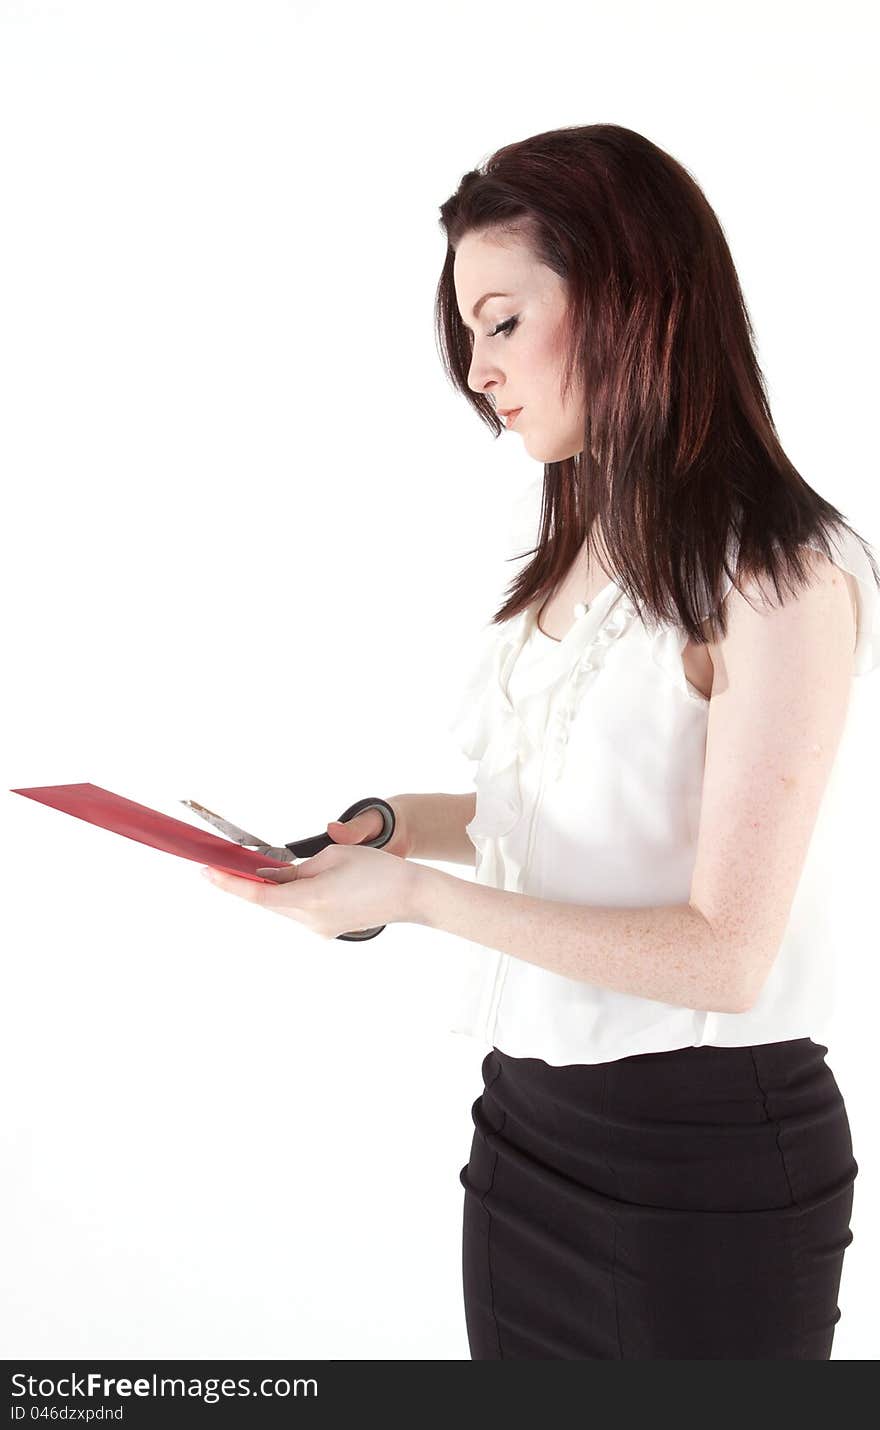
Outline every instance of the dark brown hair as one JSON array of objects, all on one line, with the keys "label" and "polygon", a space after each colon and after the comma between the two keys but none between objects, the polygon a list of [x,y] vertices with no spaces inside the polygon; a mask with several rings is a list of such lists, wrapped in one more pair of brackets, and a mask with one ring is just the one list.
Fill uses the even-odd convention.
[{"label": "dark brown hair", "polygon": [[[780,446],[753,344],[753,329],[724,233],[702,190],[681,164],[637,132],[610,123],[556,129],[507,145],[466,175],[439,211],[448,246],[434,311],[446,375],[498,437],[503,428],[488,397],[470,389],[471,337],[459,314],[453,280],[455,250],[466,233],[516,236],[566,284],[568,303],[562,396],[568,396],[576,371],[582,375],[587,395],[583,451],[565,460],[545,464],[539,538],[492,621],[500,623],[553,593],[588,537],[591,552],[600,532],[603,563],[645,618],[679,624],[697,644],[705,640],[700,620],[708,619],[713,641],[727,634],[726,612],[721,604],[724,571],[737,586],[744,578],[768,576],[781,601],[780,579],[793,590],[811,579],[801,546],[813,541],[832,559],[825,528],[842,525],[864,546],[878,587],[880,575],[870,549],[836,509],[805,481]],[[738,569],[728,568],[732,540],[739,546]]]}]

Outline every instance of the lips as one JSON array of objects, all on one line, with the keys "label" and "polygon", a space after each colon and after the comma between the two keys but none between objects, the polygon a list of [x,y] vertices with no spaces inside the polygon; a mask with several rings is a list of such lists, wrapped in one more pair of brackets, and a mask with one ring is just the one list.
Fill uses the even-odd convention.
[{"label": "lips", "polygon": [[523,409],[521,407],[498,413],[498,415],[505,418],[505,425],[508,429],[513,425],[519,414]]}]

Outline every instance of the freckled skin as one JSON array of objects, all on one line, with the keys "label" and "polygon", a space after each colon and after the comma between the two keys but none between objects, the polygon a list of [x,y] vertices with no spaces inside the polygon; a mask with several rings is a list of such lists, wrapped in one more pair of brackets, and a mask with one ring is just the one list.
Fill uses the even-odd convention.
[{"label": "freckled skin", "polygon": [[691,886],[691,900],[711,923],[729,957],[739,959],[744,985],[757,996],[782,940],[820,806],[844,726],[850,694],[856,625],[845,583],[829,579],[832,564],[818,552],[809,557],[813,578],[807,590],[780,606],[775,599],[762,604],[759,583],[746,581],[745,597],[734,589],[728,596],[728,638],[717,647],[715,684],[707,735],[707,763],[701,803],[699,848]]}]

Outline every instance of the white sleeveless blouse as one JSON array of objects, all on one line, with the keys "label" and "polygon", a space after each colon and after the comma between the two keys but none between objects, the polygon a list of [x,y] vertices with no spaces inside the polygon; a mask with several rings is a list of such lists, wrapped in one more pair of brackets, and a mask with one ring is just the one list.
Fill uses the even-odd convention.
[{"label": "white sleeveless blouse", "polygon": [[[485,631],[450,730],[467,757],[475,761],[476,814],[466,829],[476,849],[476,881],[539,898],[598,906],[637,907],[688,903],[696,854],[709,702],[687,679],[681,659],[688,635],[677,625],[645,625],[628,597],[612,581],[558,643],[539,630],[535,606]],[[835,1005],[833,943],[824,896],[823,823],[832,817],[829,793],[839,766],[835,761],[782,944],[756,1005],[744,1013],[693,1010],[575,980],[482,945],[472,944],[451,1031],[469,1035],[516,1057],[537,1057],[552,1065],[602,1062],[636,1054],[702,1045],[743,1046],[808,1036],[821,1043]],[[853,675],[860,676],[880,666],[880,596],[862,545],[841,527],[834,532],[838,566],[857,578],[858,622]],[[733,584],[725,575],[723,596]]]}]

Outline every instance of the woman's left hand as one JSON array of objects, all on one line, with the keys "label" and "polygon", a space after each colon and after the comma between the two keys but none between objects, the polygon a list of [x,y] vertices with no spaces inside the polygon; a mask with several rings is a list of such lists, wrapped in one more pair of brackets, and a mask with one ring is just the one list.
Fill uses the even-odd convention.
[{"label": "woman's left hand", "polygon": [[272,867],[255,871],[271,878],[276,887],[212,868],[202,871],[217,887],[292,920],[325,938],[400,921],[415,921],[415,889],[419,867],[378,847],[332,844],[310,858],[285,868]]}]

